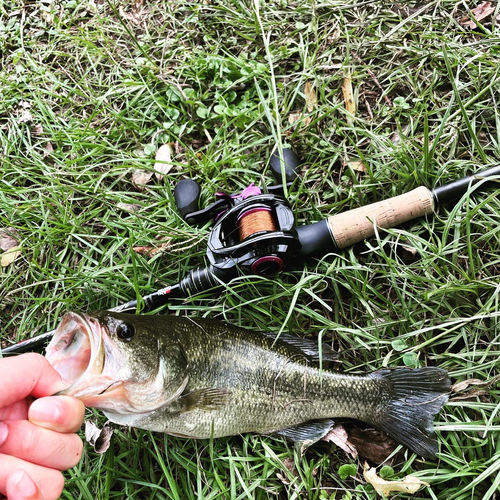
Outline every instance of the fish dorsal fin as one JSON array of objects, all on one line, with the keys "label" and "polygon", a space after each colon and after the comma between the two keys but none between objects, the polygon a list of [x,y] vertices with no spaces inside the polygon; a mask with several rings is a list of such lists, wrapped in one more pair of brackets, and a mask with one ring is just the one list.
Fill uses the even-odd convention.
[{"label": "fish dorsal fin", "polygon": [[206,388],[190,392],[182,396],[179,401],[182,406],[181,412],[188,412],[197,410],[200,411],[210,411],[219,409],[227,404],[232,392],[226,389],[214,388]]},{"label": "fish dorsal fin", "polygon": [[318,342],[311,339],[303,338],[293,335],[285,333],[280,334],[278,338],[273,334],[267,332],[262,334],[275,341],[275,347],[283,346],[293,355],[297,355],[301,356],[309,361],[316,363],[320,363],[320,360],[329,362],[337,360],[338,355],[328,344],[322,343],[321,346],[321,354],[319,349]]},{"label": "fish dorsal fin", "polygon": [[312,421],[308,422],[273,432],[272,434],[284,437],[289,440],[295,442],[301,442],[310,441],[311,444],[323,438],[332,428],[334,424],[334,421],[330,419],[324,419],[326,420]]}]

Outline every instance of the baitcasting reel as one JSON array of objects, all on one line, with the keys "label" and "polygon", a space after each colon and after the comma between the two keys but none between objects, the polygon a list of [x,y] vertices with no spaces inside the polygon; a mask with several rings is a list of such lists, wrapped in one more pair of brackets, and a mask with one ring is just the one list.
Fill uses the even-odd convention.
[{"label": "baitcasting reel", "polygon": [[[229,195],[222,193],[217,194],[218,200],[203,210],[197,210],[201,189],[195,181],[185,178],[177,184],[174,190],[174,196],[178,210],[189,225],[204,223],[211,219],[215,219],[215,224],[209,236],[207,247],[207,254],[212,273],[222,278],[233,277],[239,274],[254,274],[262,276],[272,276],[280,272],[293,256],[299,252],[300,246],[293,213],[283,195],[283,186],[279,184],[267,188],[267,194],[260,188],[252,184],[238,194]],[[285,182],[290,187],[297,176],[299,160],[291,149],[283,149]],[[270,163],[273,174],[279,182],[282,178],[281,163],[278,154],[273,154]]]}]

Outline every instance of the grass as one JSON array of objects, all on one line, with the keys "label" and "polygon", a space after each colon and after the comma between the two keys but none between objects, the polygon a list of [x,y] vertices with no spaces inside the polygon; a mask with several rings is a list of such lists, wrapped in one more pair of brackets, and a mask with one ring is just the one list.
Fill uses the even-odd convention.
[{"label": "grass", "polygon": [[[500,88],[498,22],[485,21],[474,31],[459,24],[475,3],[446,0],[392,5],[385,2],[239,1],[114,2],[69,0],[27,3],[0,1],[1,86],[0,91],[0,229],[14,227],[19,235],[21,257],[0,271],[1,340],[9,343],[55,328],[65,310],[84,311],[110,307],[176,282],[203,260],[210,225],[190,228],[175,211],[172,192],[176,182],[187,175],[202,185],[202,205],[210,203],[218,191],[237,192],[251,182],[273,184],[267,161],[272,150],[291,144],[304,161],[300,180],[287,196],[300,226],[349,209],[409,191],[419,185],[434,187],[499,161],[500,121],[497,102]],[[385,232],[352,248],[298,264],[275,279],[239,278],[226,290],[175,303],[159,312],[221,319],[244,327],[322,337],[336,348],[346,372],[372,371],[381,367],[438,365],[448,370],[454,382],[472,378],[487,381],[499,373],[499,202],[497,189],[465,195],[455,207],[443,207],[437,216]],[[68,473],[64,499],[145,498],[152,499],[375,498],[375,492],[364,482],[360,461],[355,476],[340,480],[338,468],[351,461],[334,445],[318,444],[301,457],[286,442],[253,435],[197,442],[137,430],[117,429],[110,450],[99,456],[87,444],[82,462]],[[424,461],[408,452],[392,464],[397,478],[412,473],[431,485],[414,496],[436,500],[494,499],[500,487],[499,386],[494,384],[468,399],[451,401],[436,421],[441,450],[437,462]],[[174,167],[162,182],[153,178],[142,192],[130,183],[133,169],[152,170],[156,148],[167,142],[174,143]],[[168,237],[178,250],[144,257],[133,252],[133,246],[154,244],[158,237]],[[340,88],[349,69],[358,108],[350,125]],[[304,83],[314,82],[318,104],[308,112]],[[291,125],[287,118],[297,110],[309,115],[311,122]],[[346,164],[362,160],[368,172],[361,174]],[[137,212],[120,210],[118,203],[140,204]],[[417,256],[409,259],[402,246],[415,249]],[[89,409],[89,416],[103,423],[103,416]],[[295,474],[286,468],[287,459],[295,463]]]}]

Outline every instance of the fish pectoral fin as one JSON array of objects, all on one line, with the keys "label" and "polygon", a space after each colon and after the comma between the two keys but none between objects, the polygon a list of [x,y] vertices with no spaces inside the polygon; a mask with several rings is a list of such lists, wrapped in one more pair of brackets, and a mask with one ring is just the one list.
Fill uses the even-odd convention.
[{"label": "fish pectoral fin", "polygon": [[289,440],[295,442],[311,442],[308,444],[312,444],[318,441],[326,435],[332,428],[334,424],[334,421],[330,419],[324,419],[326,420],[312,421],[308,422],[276,431],[271,434],[284,437]]},{"label": "fish pectoral fin", "polygon": [[230,398],[231,393],[228,389],[212,388],[206,388],[198,390],[186,394],[181,397],[182,408],[181,412],[188,412],[197,410],[200,411],[209,411],[219,409],[227,404]]}]

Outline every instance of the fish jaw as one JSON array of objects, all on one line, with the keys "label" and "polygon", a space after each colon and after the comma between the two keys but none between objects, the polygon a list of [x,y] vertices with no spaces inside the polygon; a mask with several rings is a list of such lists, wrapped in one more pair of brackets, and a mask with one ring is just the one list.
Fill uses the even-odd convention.
[{"label": "fish jaw", "polygon": [[68,386],[58,395],[69,395],[80,399],[85,405],[100,408],[107,408],[111,405],[105,403],[111,393],[113,402],[111,406],[115,408],[122,404],[127,397],[123,382],[115,380],[112,367],[109,365],[114,365],[110,342],[106,340],[107,335],[100,324],[94,319],[86,315],[69,312],[63,318],[53,337],[46,351],[46,357]]},{"label": "fish jaw", "polygon": [[84,317],[74,313],[66,313],[63,318],[46,350],[46,357],[54,368],[61,376],[64,383],[70,385],[80,378],[83,373],[87,370],[91,360],[93,344],[99,342],[98,337],[92,330],[90,324],[86,321]]}]

